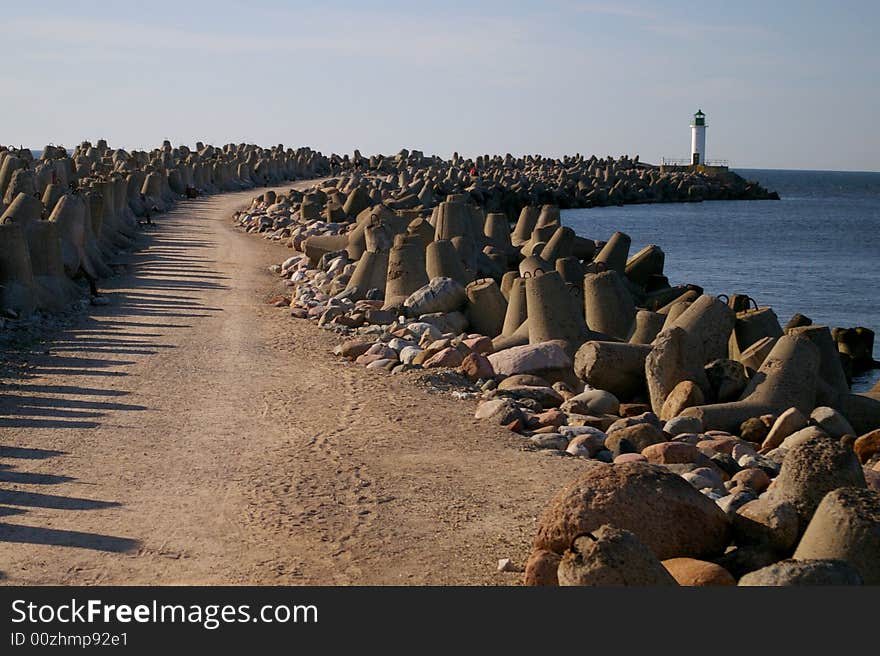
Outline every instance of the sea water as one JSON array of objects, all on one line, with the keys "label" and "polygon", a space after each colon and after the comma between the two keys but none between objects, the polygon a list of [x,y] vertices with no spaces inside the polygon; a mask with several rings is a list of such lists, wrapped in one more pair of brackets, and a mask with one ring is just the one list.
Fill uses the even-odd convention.
[{"label": "sea water", "polygon": [[[650,204],[562,211],[563,222],[582,236],[606,241],[617,229],[632,237],[631,255],[647,244],[658,244],[665,252],[665,272],[671,284],[694,283],[712,294],[744,293],[754,298],[760,306],[771,305],[783,326],[797,311],[811,318],[815,324],[844,327],[864,326],[878,333],[874,349],[875,360],[880,357],[880,173],[738,169],[739,174],[781,194],[780,201],[716,201],[697,203]],[[880,370],[874,370],[854,380],[853,390],[865,390],[880,378]]]}]

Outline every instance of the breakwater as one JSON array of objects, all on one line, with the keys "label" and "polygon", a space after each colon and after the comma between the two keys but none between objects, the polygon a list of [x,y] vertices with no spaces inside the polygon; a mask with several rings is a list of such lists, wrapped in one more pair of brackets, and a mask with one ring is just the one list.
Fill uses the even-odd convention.
[{"label": "breakwater", "polygon": [[327,173],[327,158],[309,149],[262,148],[248,144],[228,145],[220,148],[200,143],[193,149],[168,143],[150,151],[128,151],[110,148],[103,139],[95,144],[84,142],[71,152],[60,146],[45,146],[37,160],[28,149],[0,148],[0,308],[6,318],[28,317],[36,311],[61,312],[90,292],[93,303],[99,303],[98,281],[114,274],[112,266],[121,252],[132,248],[139,226],[170,208],[179,198],[244,189]]},{"label": "breakwater", "polygon": [[[248,231],[285,244],[296,252],[272,268],[289,290],[271,301],[295,319],[309,319],[343,337],[335,353],[378,374],[414,375],[451,370],[460,382],[455,395],[478,400],[475,416],[521,435],[523,448],[550,455],[584,459],[586,473],[558,493],[542,516],[525,576],[529,584],[626,584],[697,583],[783,584],[824,580],[840,583],[877,580],[877,560],[859,543],[858,530],[876,530],[880,483],[880,389],[860,395],[849,391],[848,368],[873,366],[871,331],[832,330],[797,314],[783,325],[771,307],[758,305],[745,295],[712,296],[696,285],[672,285],[664,274],[665,253],[655,244],[631,254],[629,236],[617,231],[605,241],[579,236],[562,223],[558,205],[524,205],[511,228],[501,195],[452,186],[448,194],[422,183],[418,194],[408,187],[428,174],[403,156],[394,177],[358,168],[301,192],[261,194],[234,220]],[[862,527],[836,541],[827,539],[824,526],[839,515]]]}]

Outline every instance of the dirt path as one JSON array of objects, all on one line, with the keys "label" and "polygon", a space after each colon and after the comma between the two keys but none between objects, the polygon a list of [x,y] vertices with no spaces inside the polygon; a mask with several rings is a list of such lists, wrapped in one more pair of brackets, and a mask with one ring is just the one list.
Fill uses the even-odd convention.
[{"label": "dirt path", "polygon": [[255,194],[247,192],[184,202],[164,217],[144,249],[129,257],[128,273],[108,282],[109,306],[92,308],[88,316],[28,356],[27,375],[0,384],[0,580],[10,584],[511,584],[520,576],[494,572],[498,557],[526,558],[536,516],[551,494],[579,469],[578,463],[518,450],[518,438],[472,419],[474,403],[416,389],[402,377],[376,373],[338,361],[330,352],[335,337],[264,303],[278,282],[266,269],[285,255],[279,246],[235,231],[229,216]]}]

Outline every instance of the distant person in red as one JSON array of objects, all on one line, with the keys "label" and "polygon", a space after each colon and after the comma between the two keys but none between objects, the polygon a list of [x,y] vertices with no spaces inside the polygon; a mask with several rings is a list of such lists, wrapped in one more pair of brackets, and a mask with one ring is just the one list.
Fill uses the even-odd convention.
[{"label": "distant person in red", "polygon": [[477,169],[475,165],[473,165],[470,170],[469,172],[471,176],[476,176],[477,172]]}]

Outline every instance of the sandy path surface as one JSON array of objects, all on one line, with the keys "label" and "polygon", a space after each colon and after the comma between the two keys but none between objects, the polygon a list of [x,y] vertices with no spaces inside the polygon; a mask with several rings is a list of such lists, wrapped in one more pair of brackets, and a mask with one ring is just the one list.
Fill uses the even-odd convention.
[{"label": "sandy path surface", "polygon": [[474,403],[428,392],[397,376],[377,373],[337,360],[330,352],[336,337],[265,303],[279,285],[266,268],[286,256],[282,248],[234,229],[230,213],[248,204],[254,191],[186,201],[162,217],[141,250],[127,257],[127,272],[106,283],[110,306],[90,308],[88,315],[28,355],[24,376],[4,379],[0,388],[0,582],[13,584],[517,584],[521,575],[495,573],[497,558],[510,557],[523,564],[539,511],[549,497],[581,467],[577,462],[518,450],[519,438],[473,419]]}]

